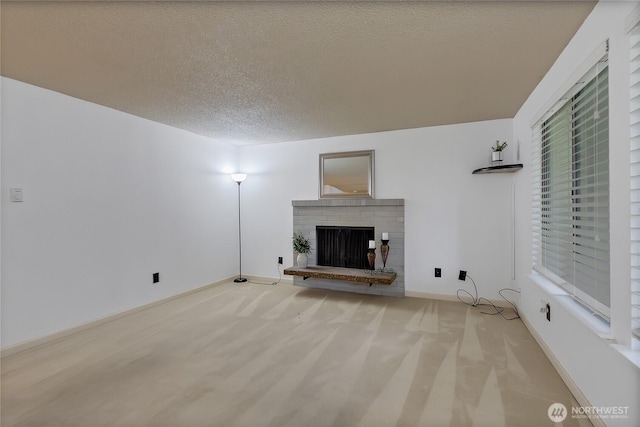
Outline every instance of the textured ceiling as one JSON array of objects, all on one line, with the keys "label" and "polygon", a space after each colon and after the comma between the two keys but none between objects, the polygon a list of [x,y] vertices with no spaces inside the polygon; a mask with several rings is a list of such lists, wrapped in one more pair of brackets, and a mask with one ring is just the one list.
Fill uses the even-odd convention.
[{"label": "textured ceiling", "polygon": [[590,12],[595,2],[578,1],[568,2],[314,2],[0,2],[2,75],[236,145],[288,141],[513,117]]}]

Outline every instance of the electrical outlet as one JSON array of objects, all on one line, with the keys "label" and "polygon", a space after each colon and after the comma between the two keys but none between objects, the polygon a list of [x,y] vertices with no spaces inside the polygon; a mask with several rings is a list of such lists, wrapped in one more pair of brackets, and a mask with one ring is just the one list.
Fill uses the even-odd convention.
[{"label": "electrical outlet", "polygon": [[160,281],[159,276],[159,272],[157,273],[153,273],[153,283],[158,283]]},{"label": "electrical outlet", "polygon": [[463,281],[467,280],[466,279],[467,272],[463,270],[460,270],[458,280]]},{"label": "electrical outlet", "polygon": [[545,314],[548,321],[550,322],[551,320],[551,315],[550,313],[551,311],[549,302],[542,300],[541,299],[541,303],[540,312]]},{"label": "electrical outlet", "polygon": [[278,264],[283,264],[283,257],[278,257]]},{"label": "electrical outlet", "polygon": [[11,202],[22,202],[24,201],[22,188],[11,188],[10,191],[10,198]]},{"label": "electrical outlet", "polygon": [[440,278],[442,273],[441,272],[441,268],[435,268],[434,270],[434,274],[436,278]]}]

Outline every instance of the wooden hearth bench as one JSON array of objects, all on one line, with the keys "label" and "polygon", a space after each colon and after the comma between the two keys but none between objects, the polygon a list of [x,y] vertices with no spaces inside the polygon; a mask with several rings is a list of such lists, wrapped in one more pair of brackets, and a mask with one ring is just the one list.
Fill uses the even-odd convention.
[{"label": "wooden hearth bench", "polygon": [[301,276],[305,280],[308,278],[316,278],[354,282],[363,283],[368,283],[370,286],[374,284],[391,285],[396,278],[396,273],[390,273],[372,272],[369,270],[321,266],[309,266],[306,268],[290,267],[284,270],[284,275]]}]

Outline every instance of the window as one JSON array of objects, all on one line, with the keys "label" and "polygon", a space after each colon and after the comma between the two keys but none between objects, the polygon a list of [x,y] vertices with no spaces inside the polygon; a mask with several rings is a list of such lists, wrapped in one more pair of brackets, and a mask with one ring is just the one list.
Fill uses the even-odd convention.
[{"label": "window", "polygon": [[607,318],[610,306],[609,261],[609,176],[608,75],[606,55],[564,96],[534,127],[534,261],[535,269],[562,287],[575,297]]}]

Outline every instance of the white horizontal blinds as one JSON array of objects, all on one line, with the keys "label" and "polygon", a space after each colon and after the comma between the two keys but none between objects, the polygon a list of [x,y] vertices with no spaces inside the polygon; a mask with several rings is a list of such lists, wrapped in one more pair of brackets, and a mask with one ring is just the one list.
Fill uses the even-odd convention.
[{"label": "white horizontal blinds", "polygon": [[577,288],[601,303],[606,307],[610,307],[609,212],[609,134],[608,69],[606,65],[586,87],[575,96],[573,102],[573,168],[572,185],[574,274],[573,283]]},{"label": "white horizontal blinds", "polygon": [[630,85],[630,138],[631,144],[630,149],[631,167],[630,171],[631,177],[631,292],[631,317],[633,334],[640,339],[640,24],[630,32],[631,54],[630,69],[631,80]]},{"label": "white horizontal blinds", "polygon": [[557,273],[564,271],[570,263],[571,258],[567,257],[568,243],[570,234],[570,207],[569,203],[570,189],[570,175],[569,171],[570,157],[570,142],[569,121],[570,103],[554,107],[553,113],[546,120],[535,125],[533,129],[533,154],[532,159],[533,185],[533,263],[535,268],[557,282],[564,281]]},{"label": "white horizontal blinds", "polygon": [[542,128],[541,177],[541,237],[543,264],[546,268],[564,280],[569,280],[567,272],[571,270],[572,263],[571,246],[571,237],[572,233],[571,220],[572,216],[570,200],[571,190],[571,175],[570,171],[571,155],[570,122],[571,104],[567,103],[560,110],[544,123]]},{"label": "white horizontal blinds", "polygon": [[535,268],[604,315],[608,315],[610,302],[609,281],[609,212],[608,105],[608,69],[606,56],[574,86],[534,128],[534,218],[534,264]]},{"label": "white horizontal blinds", "polygon": [[[545,264],[547,251],[543,251],[543,245],[542,234],[543,230],[542,217],[542,156],[542,124],[539,122],[532,127],[532,163],[531,165],[532,175],[532,263],[534,269],[539,270]],[[545,164],[545,171],[547,169]]]}]

